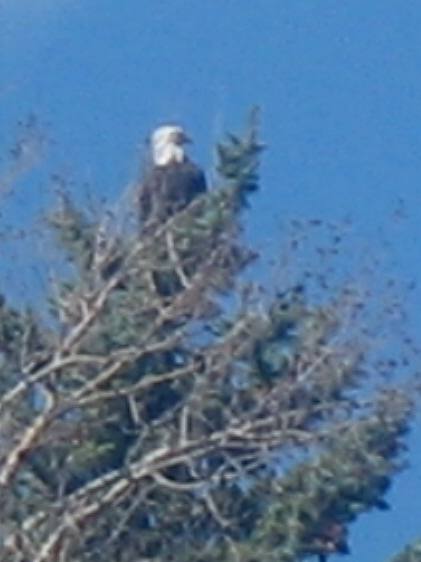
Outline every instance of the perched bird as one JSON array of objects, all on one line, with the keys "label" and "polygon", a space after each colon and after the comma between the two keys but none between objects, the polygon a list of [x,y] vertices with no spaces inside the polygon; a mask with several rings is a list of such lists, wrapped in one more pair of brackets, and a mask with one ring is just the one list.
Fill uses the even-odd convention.
[{"label": "perched bird", "polygon": [[151,167],[147,172],[139,190],[139,212],[142,225],[151,220],[161,222],[167,219],[190,204],[195,197],[206,191],[206,182],[204,172],[186,156],[184,144],[191,142],[185,132],[180,126],[172,125],[165,125],[156,129],[151,136]]}]

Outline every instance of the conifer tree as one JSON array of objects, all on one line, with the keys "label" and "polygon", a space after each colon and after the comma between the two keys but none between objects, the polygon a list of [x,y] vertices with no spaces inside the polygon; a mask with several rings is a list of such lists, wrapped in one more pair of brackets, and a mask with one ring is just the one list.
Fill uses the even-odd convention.
[{"label": "conifer tree", "polygon": [[[388,508],[386,495],[397,472],[404,466],[405,439],[413,414],[413,397],[401,382],[384,384],[379,371],[396,371],[397,361],[385,362],[385,355],[373,358],[364,312],[367,302],[346,284],[338,292],[323,282],[312,296],[308,274],[291,286],[266,291],[244,279],[243,271],[259,265],[257,253],[247,247],[241,232],[259,182],[260,143],[256,111],[243,135],[230,135],[217,146],[219,179],[209,192],[146,233],[140,228],[114,233],[64,195],[48,221],[67,266],[49,296],[49,322],[35,312],[16,310],[5,294],[0,307],[0,561],[54,562],[139,561],[231,562],[325,560],[333,553],[346,554],[352,549],[352,523],[365,511]],[[416,546],[395,559],[400,562],[418,560]]]}]

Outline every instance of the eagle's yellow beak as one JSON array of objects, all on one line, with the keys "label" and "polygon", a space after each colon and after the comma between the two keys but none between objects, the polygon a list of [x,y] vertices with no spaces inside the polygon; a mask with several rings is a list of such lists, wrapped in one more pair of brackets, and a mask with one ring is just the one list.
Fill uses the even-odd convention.
[{"label": "eagle's yellow beak", "polygon": [[183,144],[190,144],[193,142],[191,138],[183,131],[181,131],[177,133],[177,136],[175,140],[177,143],[178,144],[182,145]]}]

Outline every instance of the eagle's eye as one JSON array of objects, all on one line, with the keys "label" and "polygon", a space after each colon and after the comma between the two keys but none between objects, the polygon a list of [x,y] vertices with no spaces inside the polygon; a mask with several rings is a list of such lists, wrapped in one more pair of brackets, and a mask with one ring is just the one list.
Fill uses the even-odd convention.
[{"label": "eagle's eye", "polygon": [[190,138],[188,136],[184,131],[180,129],[181,130],[176,130],[171,132],[170,138],[171,142],[173,142],[178,145],[186,144],[191,142]]}]

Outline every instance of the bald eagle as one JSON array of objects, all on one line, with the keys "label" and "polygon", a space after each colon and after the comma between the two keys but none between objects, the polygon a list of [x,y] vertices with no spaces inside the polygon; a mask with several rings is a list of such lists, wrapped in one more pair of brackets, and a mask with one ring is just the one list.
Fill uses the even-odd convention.
[{"label": "bald eagle", "polygon": [[184,148],[185,144],[191,142],[184,130],[180,126],[172,125],[165,125],[156,129],[151,136],[151,156],[152,164],[143,181],[139,193],[139,212],[141,221],[143,225],[151,220],[162,222],[190,204],[195,197],[207,190],[204,172],[186,156]]}]

